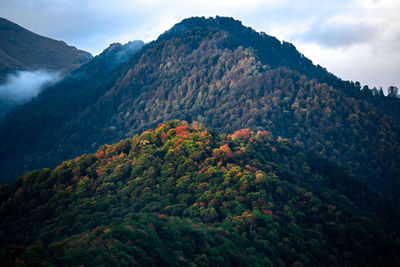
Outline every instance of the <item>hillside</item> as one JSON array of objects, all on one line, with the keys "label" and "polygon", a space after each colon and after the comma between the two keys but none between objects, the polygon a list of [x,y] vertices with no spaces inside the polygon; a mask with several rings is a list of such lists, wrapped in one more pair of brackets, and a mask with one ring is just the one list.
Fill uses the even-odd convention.
[{"label": "hillside", "polygon": [[230,132],[249,127],[252,131],[267,130],[278,136],[290,139],[308,152],[313,152],[347,166],[355,177],[362,179],[392,201],[399,202],[400,176],[400,133],[398,124],[381,105],[365,96],[353,83],[342,81],[319,66],[315,66],[289,43],[279,41],[275,38],[255,31],[230,18],[192,18],[183,21],[114,68],[108,68],[107,53],[100,55],[72,73],[69,77],[45,91],[36,99],[10,114],[0,128],[0,138],[7,141],[0,144],[0,170],[2,181],[11,181],[24,172],[37,168],[54,167],[62,161],[82,154],[92,152],[103,143],[112,143],[152,127],[165,120],[178,119],[200,122],[207,126]]},{"label": "hillside", "polygon": [[348,266],[399,265],[398,217],[392,217],[393,208],[377,194],[337,165],[318,157],[309,157],[298,147],[283,139],[274,140],[270,132],[265,131],[254,133],[247,128],[228,135],[211,131],[196,123],[190,126],[185,122],[171,121],[111,146],[105,144],[94,154],[84,155],[63,163],[53,170],[46,169],[34,171],[25,175],[12,184],[0,186],[0,216],[8,219],[0,221],[0,258],[5,266],[18,264],[31,266],[46,265],[64,266],[68,265],[103,266],[117,265],[182,266],[204,265],[217,266],[292,266]]},{"label": "hillside", "polygon": [[93,57],[90,54],[90,53],[76,49],[75,47],[69,46],[63,41],[58,41],[38,35],[27,30],[22,27],[3,18],[0,18],[0,83],[5,81],[6,75],[17,70],[32,70],[43,69],[57,71],[64,71],[68,72],[78,67]]}]

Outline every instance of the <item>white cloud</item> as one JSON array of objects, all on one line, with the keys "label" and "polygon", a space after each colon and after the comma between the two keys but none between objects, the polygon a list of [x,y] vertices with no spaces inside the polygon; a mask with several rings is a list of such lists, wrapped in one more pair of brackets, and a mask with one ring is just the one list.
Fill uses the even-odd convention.
[{"label": "white cloud", "polygon": [[42,70],[38,70],[36,71],[18,71],[9,75],[8,76],[5,83],[0,85],[0,99],[8,100],[13,103],[19,103],[27,101],[38,94],[45,86],[57,81],[60,77],[59,73],[55,72],[50,72]]},{"label": "white cloud", "polygon": [[379,1],[362,1],[356,0],[346,9],[337,11],[315,22],[307,32],[289,37],[304,54],[337,75],[345,79],[357,81],[370,86],[381,86],[385,88],[391,85],[400,85],[400,19],[398,15],[400,8],[400,1],[383,0]]}]

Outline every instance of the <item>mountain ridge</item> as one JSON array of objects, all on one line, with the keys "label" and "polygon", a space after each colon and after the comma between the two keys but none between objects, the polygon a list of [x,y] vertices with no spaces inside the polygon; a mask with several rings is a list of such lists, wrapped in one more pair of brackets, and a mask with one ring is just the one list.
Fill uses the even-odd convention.
[{"label": "mountain ridge", "polygon": [[[272,131],[274,135],[292,139],[307,150],[319,153],[346,166],[358,177],[379,188],[389,198],[398,199],[399,177],[398,173],[399,139],[398,124],[378,106],[364,98],[358,88],[353,83],[341,81],[321,68],[315,66],[291,45],[244,27],[238,22],[230,18],[193,18],[184,21],[177,29],[167,32],[135,53],[123,63],[109,72],[96,71],[107,65],[101,55],[78,70],[74,74],[96,73],[87,85],[81,80],[67,79],[57,86],[44,91],[40,97],[14,113],[9,119],[0,135],[10,143],[0,146],[3,155],[11,155],[2,160],[2,174],[15,173],[23,162],[25,171],[46,166],[54,166],[65,159],[91,152],[101,144],[114,142],[157,125],[165,120],[180,119],[199,122],[229,132],[243,128]],[[231,33],[217,28],[209,27],[207,23],[232,25]],[[80,108],[68,108],[68,100],[62,112],[57,106],[60,97],[64,99],[71,99],[71,106]],[[20,132],[27,127],[35,138],[29,139]],[[286,58],[280,66],[273,65],[281,59],[280,53],[284,53]],[[191,21],[195,25],[187,31],[182,31]],[[307,73],[299,72],[304,64]],[[255,49],[251,42],[257,43],[262,41]],[[267,64],[262,58],[270,60],[272,65]],[[327,82],[317,80],[327,76]],[[204,28],[195,26],[205,22]],[[48,121],[45,126],[39,119]],[[243,31],[235,36],[238,28]],[[297,66],[293,71],[290,66]]]}]

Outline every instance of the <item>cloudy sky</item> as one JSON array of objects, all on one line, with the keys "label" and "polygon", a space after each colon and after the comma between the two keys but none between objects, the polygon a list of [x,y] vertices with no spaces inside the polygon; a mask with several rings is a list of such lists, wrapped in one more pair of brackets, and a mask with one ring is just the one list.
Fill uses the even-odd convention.
[{"label": "cloudy sky", "polygon": [[136,39],[150,41],[182,19],[193,16],[229,16],[241,20],[245,25],[292,43],[316,64],[326,67],[329,71],[346,80],[359,81],[363,84],[386,88],[390,85],[400,86],[400,0],[338,0],[332,1],[310,0],[194,0],[85,0],[0,0],[0,16],[8,19],[36,33],[66,42],[95,55],[99,53],[111,43],[116,42],[124,43]]}]

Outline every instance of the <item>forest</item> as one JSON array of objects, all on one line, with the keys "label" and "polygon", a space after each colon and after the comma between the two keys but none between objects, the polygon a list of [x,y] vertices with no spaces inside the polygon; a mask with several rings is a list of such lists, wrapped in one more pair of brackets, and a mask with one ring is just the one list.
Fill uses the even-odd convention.
[{"label": "forest", "polygon": [[286,139],[275,139],[270,132],[243,129],[230,134],[224,134],[208,129],[196,122],[191,125],[184,121],[171,121],[159,125],[154,129],[112,145],[104,145],[94,154],[83,155],[63,163],[53,170],[43,169],[27,173],[11,184],[0,186],[0,216],[7,219],[0,222],[1,245],[0,260],[7,266],[62,266],[66,265],[105,266],[113,265],[124,266],[189,266],[193,263],[198,266],[283,266],[292,265],[299,266],[394,265],[399,264],[398,214],[389,203],[342,167],[318,156],[305,154],[303,150]]}]

